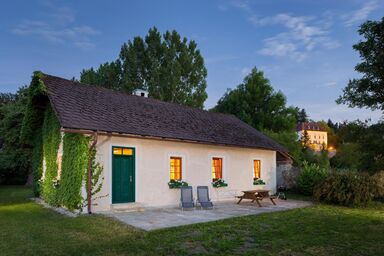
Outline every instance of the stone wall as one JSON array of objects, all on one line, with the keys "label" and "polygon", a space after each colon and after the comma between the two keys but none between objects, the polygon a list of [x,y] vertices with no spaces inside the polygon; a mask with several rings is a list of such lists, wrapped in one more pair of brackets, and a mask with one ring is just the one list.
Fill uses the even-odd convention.
[{"label": "stone wall", "polygon": [[288,188],[286,189],[291,189],[295,187],[296,185],[298,175],[301,173],[301,169],[298,167],[293,166],[290,164],[285,163],[281,164],[278,163],[277,167],[276,168],[276,179],[277,187],[278,187],[282,186]]}]

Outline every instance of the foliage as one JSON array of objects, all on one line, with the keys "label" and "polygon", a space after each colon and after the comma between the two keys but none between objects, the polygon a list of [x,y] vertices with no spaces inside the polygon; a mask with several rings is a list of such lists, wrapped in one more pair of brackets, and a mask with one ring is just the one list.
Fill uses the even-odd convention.
[{"label": "foliage", "polygon": [[335,172],[329,175],[326,180],[316,186],[314,190],[314,199],[318,201],[329,203],[342,205],[349,206],[359,206],[366,205],[373,199],[374,195],[374,185],[370,176],[366,173],[359,173],[348,171],[344,172]]},{"label": "foliage", "polygon": [[262,131],[270,137],[279,143],[287,149],[288,149],[289,153],[292,157],[295,165],[300,165],[300,164],[302,160],[302,147],[300,143],[297,139],[297,133],[293,131],[289,131],[273,132],[266,130]]},{"label": "foliage", "polygon": [[188,186],[188,183],[184,181],[176,180],[170,180],[168,183],[168,185],[170,189],[174,189]]},{"label": "foliage", "polygon": [[46,109],[45,114],[42,130],[43,146],[43,152],[45,163],[45,173],[42,185],[41,192],[42,196],[46,202],[52,205],[59,205],[56,187],[53,185],[56,179],[58,174],[58,164],[57,159],[59,146],[61,141],[60,124],[51,106],[49,104]]},{"label": "foliage", "polygon": [[308,133],[308,131],[306,130],[304,130],[303,134],[300,140],[301,144],[303,148],[304,149],[308,149],[310,144],[310,139]]},{"label": "foliage", "polygon": [[218,112],[234,114],[240,119],[259,130],[269,130],[274,132],[289,131],[294,131],[296,124],[295,109],[290,107],[286,107],[286,99],[282,92],[275,92],[268,79],[264,77],[264,73],[254,68],[244,79],[243,83],[237,86],[236,89],[228,90],[213,109],[213,111]]},{"label": "foliage", "polygon": [[344,143],[339,146],[337,150],[337,154],[329,160],[332,167],[340,169],[358,170],[361,164],[360,164],[362,156],[363,149],[361,148],[360,144],[356,143]]},{"label": "foliage", "polygon": [[314,187],[325,179],[327,175],[327,170],[313,163],[308,163],[307,161],[303,161],[302,171],[298,177],[297,183],[298,189],[299,191],[305,195],[312,195]]},{"label": "foliage", "polygon": [[135,89],[144,89],[149,91],[149,95],[154,98],[169,102],[173,102],[193,107],[202,108],[207,97],[206,88],[206,83],[207,71],[205,67],[203,59],[195,41],[182,38],[175,30],[171,31],[166,31],[162,36],[155,27],[149,30],[145,38],[137,37],[123,44],[118,59],[112,62],[103,64],[96,70],[92,68],[81,72],[81,82],[93,84],[115,89],[119,89],[130,93]]},{"label": "foliage", "polygon": [[266,184],[263,180],[258,178],[254,178],[253,185],[265,185]]},{"label": "foliage", "polygon": [[27,100],[27,95],[28,91],[26,87],[21,87],[16,94],[2,93],[0,95],[0,184],[25,184],[27,180],[29,170],[31,150],[23,147],[23,143],[20,139],[21,124],[24,117],[25,107]]},{"label": "foliage", "polygon": [[375,198],[382,199],[384,199],[384,171],[379,171],[381,172],[377,172],[371,176],[374,188],[373,193]]},{"label": "foliage", "polygon": [[44,118],[44,113],[46,105],[48,101],[47,96],[45,85],[41,79],[43,75],[41,72],[35,71],[31,83],[28,90],[28,99],[25,108],[25,113],[22,124],[21,133],[21,139],[23,143],[29,146],[33,147],[34,143],[35,132],[42,127],[42,125]]},{"label": "foliage", "polygon": [[216,188],[222,187],[226,187],[229,185],[222,179],[217,179],[212,182],[212,186]]},{"label": "foliage", "polygon": [[308,119],[308,114],[307,114],[305,109],[301,109],[297,107],[295,107],[295,115],[297,123],[301,123],[310,121]]},{"label": "foliage", "polygon": [[[4,187],[0,188],[0,221],[1,235],[9,239],[0,239],[0,248],[2,255],[164,255],[191,255],[195,254],[220,255],[330,255],[339,256],[344,255],[355,256],[382,255],[384,250],[383,236],[384,224],[383,218],[384,204],[380,203],[374,203],[366,208],[350,208],[331,205],[317,204],[302,208],[227,219],[178,227],[161,229],[148,232],[130,226],[100,214],[70,218],[60,215],[29,200],[32,194],[28,187]],[[288,201],[294,196],[288,195]]]},{"label": "foliage", "polygon": [[[337,135],[339,139],[340,143],[339,147],[343,148],[347,143],[356,145],[355,148],[357,151],[352,153],[357,156],[359,160],[356,164],[359,171],[367,171],[373,173],[384,169],[384,140],[382,136],[384,133],[384,122],[382,121],[371,125],[367,122],[355,121],[354,122],[344,123],[340,124]],[[348,167],[348,162],[345,161],[337,162],[338,158],[337,158],[332,161],[334,165],[340,163],[341,167]],[[344,155],[341,150],[340,158]],[[352,160],[352,155],[347,158]]]},{"label": "foliage", "polygon": [[362,77],[358,79],[354,79],[350,80],[347,86],[343,91],[343,95],[338,98],[337,103],[341,103],[348,104],[349,107],[365,107],[370,108],[373,110],[377,109],[384,110],[384,86],[383,88],[384,80],[384,67],[383,63],[384,55],[384,17],[379,21],[368,21],[362,24],[358,31],[361,36],[363,36],[365,41],[361,41],[353,46],[354,49],[360,53],[361,62],[354,67],[356,71],[362,74]]},{"label": "foliage", "polygon": [[324,169],[329,169],[330,165],[330,161],[328,157],[328,152],[327,150],[323,150],[319,152],[315,152],[312,150],[307,148],[303,148],[301,157],[302,162],[305,161],[315,164]]},{"label": "foliage", "polygon": [[[96,197],[94,196],[96,195],[101,191],[104,179],[103,172],[103,167],[100,163],[96,161],[96,151],[94,148],[89,154],[89,156],[91,160],[91,174],[92,178],[91,181],[91,189],[92,187],[91,194],[92,201],[93,203],[96,199],[101,198],[106,196],[108,195],[103,195]],[[88,181],[87,170],[84,176],[85,184],[86,189],[88,186]],[[82,208],[87,206],[88,204],[87,198],[83,198]],[[94,202],[93,205],[97,205]]]},{"label": "foliage", "polygon": [[81,190],[85,176],[87,172],[87,166],[89,154],[88,151],[88,146],[89,138],[79,134],[65,134],[63,138],[63,146],[62,167],[59,191],[58,191],[60,203],[64,206],[70,210],[80,209],[83,202],[81,194]]}]

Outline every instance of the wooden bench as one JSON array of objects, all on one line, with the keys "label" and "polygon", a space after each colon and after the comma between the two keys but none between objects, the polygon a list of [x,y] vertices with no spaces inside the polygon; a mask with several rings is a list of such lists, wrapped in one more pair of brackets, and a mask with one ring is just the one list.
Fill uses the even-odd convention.
[{"label": "wooden bench", "polygon": [[255,200],[259,207],[263,207],[262,206],[259,202],[263,200],[263,198],[269,198],[273,204],[273,205],[277,205],[276,204],[274,200],[275,199],[277,198],[274,196],[270,196],[269,194],[269,190],[251,190],[247,191],[243,191],[242,190],[243,194],[242,196],[237,196],[238,199],[239,197],[239,201],[236,203],[239,204],[244,199],[252,200],[252,204]]}]

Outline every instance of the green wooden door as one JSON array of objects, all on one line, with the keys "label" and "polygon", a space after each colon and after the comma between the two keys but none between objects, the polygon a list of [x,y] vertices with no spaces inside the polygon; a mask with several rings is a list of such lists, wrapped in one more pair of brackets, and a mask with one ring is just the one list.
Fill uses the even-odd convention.
[{"label": "green wooden door", "polygon": [[112,203],[120,203],[135,202],[135,152],[133,148],[113,147],[113,151],[112,172]]}]

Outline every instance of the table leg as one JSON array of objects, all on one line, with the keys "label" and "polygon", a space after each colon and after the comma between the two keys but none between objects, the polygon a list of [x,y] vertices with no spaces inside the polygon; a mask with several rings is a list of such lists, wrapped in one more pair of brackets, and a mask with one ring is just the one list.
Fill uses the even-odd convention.
[{"label": "table leg", "polygon": [[271,202],[275,205],[276,205],[276,204],[273,199],[273,198],[270,197]]},{"label": "table leg", "polygon": [[241,204],[239,203],[241,202],[243,198],[239,198],[241,199],[237,202],[237,204]]},{"label": "table leg", "polygon": [[259,199],[255,199],[257,204],[258,204],[259,207],[262,207],[259,201]]}]

